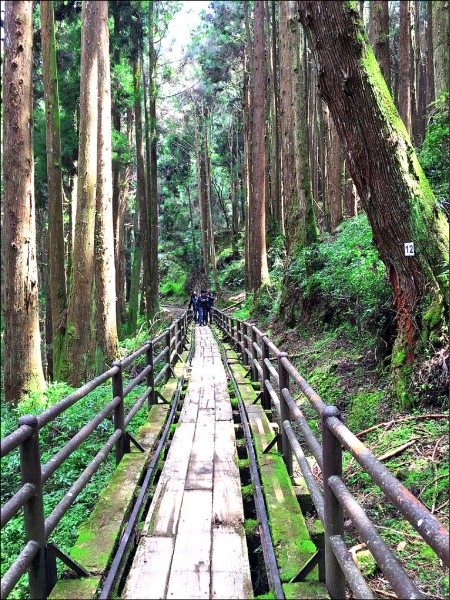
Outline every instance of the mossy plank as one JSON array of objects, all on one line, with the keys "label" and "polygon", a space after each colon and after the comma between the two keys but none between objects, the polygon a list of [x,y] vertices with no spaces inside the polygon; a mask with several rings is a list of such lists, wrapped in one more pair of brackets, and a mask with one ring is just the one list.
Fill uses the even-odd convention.
[{"label": "mossy plank", "polygon": [[99,584],[101,578],[97,576],[98,577],[92,577],[80,579],[69,579],[59,580],[48,597],[51,600],[66,600],[70,598],[74,600],[85,599],[92,599],[96,597]]},{"label": "mossy plank", "polygon": [[329,596],[324,585],[318,582],[300,582],[296,583],[285,583],[282,585],[286,600],[297,600],[306,599],[310,600],[317,599],[329,599]]},{"label": "mossy plank", "polygon": [[80,528],[78,538],[70,553],[73,558],[94,574],[102,574],[107,567],[118,539],[125,516],[129,512],[137,485],[144,468],[144,462],[143,455],[134,453],[125,455],[114,473],[108,485],[101,493],[97,505],[88,519]]}]

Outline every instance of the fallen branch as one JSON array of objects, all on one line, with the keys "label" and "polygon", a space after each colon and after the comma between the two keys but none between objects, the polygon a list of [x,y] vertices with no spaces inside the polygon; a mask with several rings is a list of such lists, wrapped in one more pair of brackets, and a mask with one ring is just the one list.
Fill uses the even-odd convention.
[{"label": "fallen branch", "polygon": [[386,530],[399,535],[413,538],[424,541],[423,540],[423,539],[420,535],[409,533],[402,531],[396,530],[392,528],[378,525],[375,525],[376,528]]},{"label": "fallen branch", "polygon": [[434,510],[434,514],[441,510],[442,509],[446,506],[448,505],[449,501],[449,499],[448,498],[445,502]]},{"label": "fallen branch", "polygon": [[365,430],[359,432],[355,434],[358,438],[378,428],[386,426],[390,426],[395,423],[398,423],[412,420],[427,419],[440,419],[444,418],[448,419],[450,415],[444,414],[427,414],[423,415],[419,415],[406,417],[398,419],[393,419],[386,422],[380,423]]},{"label": "fallen branch", "polygon": [[389,592],[376,588],[372,588],[372,591],[391,598],[398,598],[398,596],[396,594]]},{"label": "fallen branch", "polygon": [[387,460],[388,459],[399,454],[412,445],[420,438],[412,438],[407,442],[388,452],[378,457],[377,457],[379,461]]},{"label": "fallen branch", "polygon": [[246,298],[242,298],[244,299],[240,300],[237,302],[224,308],[224,310],[228,310],[234,308],[239,305],[243,303],[244,302]]}]

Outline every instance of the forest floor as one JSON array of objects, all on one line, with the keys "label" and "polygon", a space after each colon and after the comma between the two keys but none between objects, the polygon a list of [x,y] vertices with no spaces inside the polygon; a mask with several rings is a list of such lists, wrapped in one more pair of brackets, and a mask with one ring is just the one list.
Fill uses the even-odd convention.
[{"label": "forest floor", "polygon": [[[449,522],[448,469],[448,409],[441,406],[426,406],[400,411],[394,409],[389,384],[388,372],[378,367],[372,341],[356,336],[354,330],[347,325],[325,331],[315,331],[311,328],[288,330],[276,319],[269,324],[269,335],[278,348],[288,353],[293,364],[326,403],[335,405],[341,411],[342,419],[348,426],[415,496],[448,528]],[[344,453],[344,466],[347,482],[381,535],[420,590],[430,598],[448,598],[449,590],[448,569],[443,566],[442,562],[394,507],[389,504],[379,489],[348,453]],[[351,520],[345,520],[347,544],[377,598],[395,597],[387,581],[359,539]],[[315,433],[320,437],[320,421],[302,396],[298,395],[297,400]],[[317,467],[315,474],[320,482],[321,473]]]}]

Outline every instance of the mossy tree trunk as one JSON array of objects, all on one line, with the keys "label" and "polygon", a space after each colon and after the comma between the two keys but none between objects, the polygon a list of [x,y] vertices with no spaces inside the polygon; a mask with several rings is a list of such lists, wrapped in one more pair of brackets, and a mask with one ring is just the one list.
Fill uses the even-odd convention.
[{"label": "mossy tree trunk", "polygon": [[140,278],[142,261],[141,254],[141,240],[139,222],[139,206],[136,201],[134,219],[134,249],[131,270],[131,276],[129,286],[128,323],[128,332],[131,334],[135,332],[137,328],[137,321],[139,301]]},{"label": "mossy tree trunk", "polygon": [[95,351],[97,372],[103,372],[106,366],[112,363],[117,356],[118,346],[116,311],[113,213],[112,202],[112,142],[111,119],[111,96],[108,17],[108,4],[106,0],[98,0],[99,17],[97,34],[98,44],[98,123],[97,172],[95,240],[95,282],[96,304],[96,346]]},{"label": "mossy tree trunk", "polygon": [[[445,270],[448,263],[448,226],[443,215],[438,210],[433,194],[420,166],[406,130],[397,112],[366,35],[358,13],[350,3],[336,2],[300,2],[298,4],[300,18],[312,40],[319,67],[319,90],[329,107],[345,149],[349,168],[372,227],[374,242],[387,269],[397,313],[397,335],[392,356],[393,372],[401,402],[408,402],[407,377],[415,357],[428,343],[438,347],[446,342],[448,290],[445,284]],[[405,243],[415,243],[415,256],[405,256]]]},{"label": "mossy tree trunk", "polygon": [[78,386],[92,374],[92,334],[91,329],[93,310],[92,296],[94,275],[94,248],[97,171],[98,107],[98,54],[97,47],[99,24],[99,2],[87,2],[82,3],[80,119],[78,166],[78,187],[75,228],[73,243],[73,269],[68,307],[67,328],[64,338],[63,351],[58,369],[61,376],[73,386]]},{"label": "mossy tree trunk", "polygon": [[302,30],[295,18],[294,5],[290,4],[290,20],[293,31],[293,43],[292,54],[293,72],[292,76],[293,84],[294,119],[294,143],[296,180],[298,195],[300,221],[298,225],[297,243],[300,248],[317,241],[318,234],[314,210],[310,176],[308,144],[307,101],[306,66],[302,59],[305,42]]},{"label": "mossy tree trunk", "polygon": [[[66,281],[64,257],[64,235],[62,175],[60,129],[59,100],[55,36],[53,6],[53,1],[41,3],[41,34],[43,58],[43,72],[46,126],[47,178],[48,200],[48,222],[49,250],[48,254],[49,276],[48,280],[50,301],[52,316],[52,338],[46,342],[53,344],[53,365],[58,365],[62,347],[64,328],[64,315],[67,309]],[[60,374],[56,371],[54,374],[57,380]]]},{"label": "mossy tree trunk", "polygon": [[38,282],[36,255],[35,203],[34,198],[34,167],[32,129],[33,115],[32,53],[32,2],[18,1],[6,3],[4,27],[5,39],[4,87],[3,142],[4,211],[3,234],[3,259],[5,278],[4,315],[5,319],[4,374],[5,400],[15,404],[27,393],[44,390],[45,383],[41,359],[39,323]]}]

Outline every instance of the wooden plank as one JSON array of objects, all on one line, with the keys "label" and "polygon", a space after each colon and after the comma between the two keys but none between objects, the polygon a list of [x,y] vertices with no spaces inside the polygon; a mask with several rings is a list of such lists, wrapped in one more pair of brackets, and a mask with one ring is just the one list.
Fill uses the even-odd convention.
[{"label": "wooden plank", "polygon": [[219,462],[225,460],[230,460],[237,457],[235,441],[235,434],[234,423],[227,421],[216,421],[215,428],[214,451],[214,461]]},{"label": "wooden plank", "polygon": [[190,532],[177,535],[166,597],[170,599],[208,599],[210,596],[210,577],[211,532],[201,532],[193,536]]},{"label": "wooden plank", "polygon": [[214,467],[213,522],[216,525],[226,525],[232,527],[236,527],[244,522],[244,517],[241,487],[238,467],[233,460],[225,462],[216,462]]},{"label": "wooden plank", "polygon": [[243,532],[239,534],[231,529],[220,527],[213,530],[211,575],[212,583],[212,598],[223,599],[221,598],[234,599],[253,598],[247,547],[245,536]]},{"label": "wooden plank", "polygon": [[213,484],[213,463],[212,459],[207,461],[193,460],[190,462],[185,484],[185,490],[212,490]]},{"label": "wooden plank", "polygon": [[153,511],[149,511],[142,533],[158,536],[172,536],[176,534],[185,486],[185,479],[168,479],[165,483],[158,500]]},{"label": "wooden plank", "polygon": [[213,494],[212,490],[186,490],[184,494],[183,499],[178,528],[178,534],[189,533],[196,536],[198,532],[211,531],[212,515]]},{"label": "wooden plank", "polygon": [[134,599],[138,598],[155,599],[164,598],[170,571],[170,567],[175,544],[174,538],[166,537],[153,538],[143,537],[140,541],[134,560],[123,591],[121,597],[125,599],[129,598]]}]

